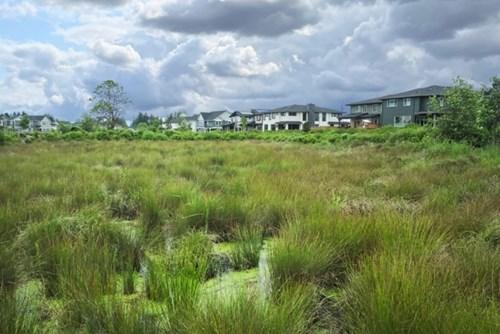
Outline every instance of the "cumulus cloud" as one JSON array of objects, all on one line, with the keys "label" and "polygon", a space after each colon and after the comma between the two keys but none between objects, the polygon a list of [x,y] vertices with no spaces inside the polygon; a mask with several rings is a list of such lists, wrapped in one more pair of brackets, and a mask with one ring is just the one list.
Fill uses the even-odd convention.
[{"label": "cumulus cloud", "polygon": [[218,76],[234,76],[247,77],[263,75],[268,76],[280,70],[280,66],[274,62],[263,63],[254,48],[249,45],[241,47],[233,37],[224,37],[219,41],[217,45],[209,49],[203,57],[197,62],[197,67],[203,71],[207,71]]},{"label": "cumulus cloud", "polygon": [[449,84],[455,75],[487,83],[491,76],[500,74],[500,45],[496,36],[500,28],[500,3],[495,0],[466,1],[402,0],[192,0],[144,0],[130,1],[38,0],[17,2],[3,1],[1,16],[8,12],[35,32],[37,20],[50,21],[55,30],[43,38],[43,43],[23,38],[21,30],[8,36],[22,36],[16,41],[8,40],[0,34],[0,109],[23,108],[69,120],[75,120],[89,108],[88,98],[98,83],[110,79],[122,84],[133,102],[127,118],[134,118],[137,111],[150,112],[162,116],[169,112],[185,109],[190,113],[215,110],[227,107],[233,110],[256,108],[272,108],[295,103],[310,103],[340,109],[347,103],[432,84]]},{"label": "cumulus cloud", "polygon": [[393,28],[392,30],[395,35],[417,41],[441,40],[451,38],[460,30],[466,28],[473,27],[484,24],[487,20],[498,20],[497,16],[500,10],[500,1],[480,0],[476,1],[462,0],[446,1],[424,0],[402,2],[396,5],[392,8],[390,20]]},{"label": "cumulus cloud", "polygon": [[5,19],[14,19],[19,17],[28,16],[33,16],[37,14],[37,10],[35,6],[25,1],[19,3],[19,2],[6,1],[0,4],[0,18]]},{"label": "cumulus cloud", "polygon": [[284,0],[216,0],[212,1],[198,0],[192,0],[180,3],[176,1],[152,1],[143,7],[141,15],[142,23],[146,26],[150,26],[168,31],[192,34],[201,34],[221,32],[235,32],[243,35],[276,36],[291,32],[318,21],[318,10],[309,1],[301,0],[294,1]]},{"label": "cumulus cloud", "polygon": [[70,6],[89,5],[93,5],[105,7],[110,7],[121,6],[127,4],[132,0],[34,0],[38,3],[50,5]]},{"label": "cumulus cloud", "polygon": [[122,46],[106,42],[107,41],[99,41],[90,47],[95,56],[104,61],[114,65],[124,67],[137,65],[141,58],[131,45]]}]

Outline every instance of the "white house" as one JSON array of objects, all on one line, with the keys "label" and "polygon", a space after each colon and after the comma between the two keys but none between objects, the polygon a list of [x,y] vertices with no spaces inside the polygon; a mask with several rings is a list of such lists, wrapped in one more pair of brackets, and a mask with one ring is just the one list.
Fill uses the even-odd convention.
[{"label": "white house", "polygon": [[339,118],[342,114],[342,112],[337,110],[315,106],[314,104],[309,104],[307,105],[295,105],[287,106],[262,112],[263,119],[262,120],[263,124],[262,129],[264,131],[287,130],[302,130],[305,126],[316,127],[326,127],[339,126]]}]

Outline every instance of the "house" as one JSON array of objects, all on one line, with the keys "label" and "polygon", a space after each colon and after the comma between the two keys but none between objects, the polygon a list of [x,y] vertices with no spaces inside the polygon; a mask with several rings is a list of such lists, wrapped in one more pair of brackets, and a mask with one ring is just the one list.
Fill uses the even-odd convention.
[{"label": "house", "polygon": [[[43,132],[49,132],[53,130],[57,130],[57,123],[51,116],[45,115],[18,115],[11,117],[5,114],[0,117],[0,129],[16,132],[27,132],[31,133],[40,131]],[[23,117],[28,117],[29,122],[27,128],[22,128],[22,121]]]},{"label": "house", "polygon": [[292,105],[270,110],[264,111],[261,113],[262,117],[262,131],[289,130],[302,130],[305,126],[314,127],[323,127],[340,126],[340,121],[339,117],[343,114],[340,111],[316,106],[313,104],[309,104],[305,105]]},{"label": "house", "polygon": [[52,131],[53,130],[57,130],[57,123],[51,116],[45,115],[43,116],[28,116],[30,120],[30,127],[29,127],[31,132],[35,131],[48,132]]},{"label": "house", "polygon": [[9,129],[11,117],[7,114],[4,114],[0,115],[0,129],[4,131],[6,131]]},{"label": "house", "polygon": [[350,114],[342,117],[342,118],[351,120],[351,127],[367,126],[365,124],[370,124],[391,125],[395,127],[403,127],[409,124],[416,124],[423,125],[430,119],[434,120],[440,115],[436,112],[433,113],[430,102],[431,97],[436,97],[442,100],[446,90],[451,87],[433,85],[428,87],[420,88],[376,98],[349,104],[351,110]]},{"label": "house", "polygon": [[196,121],[196,127],[192,128],[194,132],[208,132],[216,130],[223,130],[223,126],[224,126],[230,123],[230,117],[231,113],[226,110],[220,110],[222,111],[203,112],[197,115]]},{"label": "house", "polygon": [[341,121],[345,120],[349,121],[350,127],[354,128],[371,126],[376,127],[380,125],[380,118],[382,110],[382,100],[379,98],[373,98],[375,99],[364,100],[359,102],[348,104],[346,105],[350,106],[350,114],[341,116]]},{"label": "house", "polygon": [[237,131],[248,130],[252,130],[256,129],[261,130],[262,128],[262,117],[256,109],[252,109],[249,111],[237,111],[233,112],[230,116],[230,123],[224,126],[223,125],[223,130]]}]

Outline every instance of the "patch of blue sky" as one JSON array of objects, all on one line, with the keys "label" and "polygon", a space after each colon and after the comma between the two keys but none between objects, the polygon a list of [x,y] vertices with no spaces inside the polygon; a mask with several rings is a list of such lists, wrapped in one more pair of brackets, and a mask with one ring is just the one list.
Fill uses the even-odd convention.
[{"label": "patch of blue sky", "polygon": [[78,45],[67,41],[54,32],[56,28],[54,24],[50,22],[50,19],[42,16],[37,16],[35,17],[24,17],[21,19],[4,19],[0,20],[0,38],[13,41],[17,43],[36,42],[51,44],[62,50],[66,50],[70,48],[77,50],[79,47]]}]

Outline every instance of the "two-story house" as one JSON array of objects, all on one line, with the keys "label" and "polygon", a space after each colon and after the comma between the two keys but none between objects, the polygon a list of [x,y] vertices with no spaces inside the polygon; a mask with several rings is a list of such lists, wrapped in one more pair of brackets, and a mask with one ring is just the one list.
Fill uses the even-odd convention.
[{"label": "two-story house", "polygon": [[439,116],[437,112],[433,112],[430,102],[430,97],[435,97],[442,100],[442,99],[445,94],[445,90],[451,87],[439,86],[434,86],[416,89],[396,94],[385,96],[381,98],[382,102],[382,117],[381,121],[383,125],[392,125],[396,127],[403,127],[411,123],[422,125],[429,119],[435,119]]},{"label": "two-story house", "polygon": [[3,114],[1,115],[0,116],[0,130],[6,131],[9,129],[11,117],[7,114]]},{"label": "two-story house", "polygon": [[262,127],[262,115],[260,115],[260,112],[255,109],[251,109],[250,111],[237,111],[233,112],[230,116],[230,123],[224,126],[223,129],[233,131],[252,130],[256,129],[261,131]]},{"label": "two-story house", "polygon": [[380,125],[380,118],[382,110],[382,100],[379,98],[375,98],[349,104],[346,105],[350,106],[350,114],[341,116],[342,120],[350,120],[350,127],[354,128],[371,126],[372,127],[376,127]]},{"label": "two-story house", "polygon": [[350,114],[342,117],[351,119],[351,126],[354,127],[366,126],[367,123],[372,124],[391,125],[397,127],[403,127],[412,123],[422,125],[430,119],[437,119],[438,113],[432,111],[430,101],[431,97],[443,98],[446,89],[451,87],[433,85],[428,87],[420,88],[394,94],[384,96],[349,104],[351,110]]},{"label": "two-story house", "polygon": [[230,123],[230,117],[231,113],[226,110],[220,110],[222,111],[203,112],[197,115],[197,120],[196,127],[192,129],[196,132],[207,132],[217,130],[222,130],[224,126]]},{"label": "two-story house", "polygon": [[262,128],[263,131],[288,130],[302,130],[305,126],[314,127],[338,126],[339,122],[339,117],[343,114],[340,111],[332,109],[315,106],[314,104],[309,104],[305,105],[292,105],[261,112],[263,125]]}]

